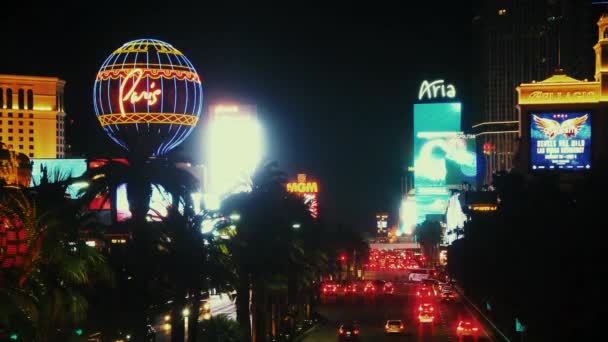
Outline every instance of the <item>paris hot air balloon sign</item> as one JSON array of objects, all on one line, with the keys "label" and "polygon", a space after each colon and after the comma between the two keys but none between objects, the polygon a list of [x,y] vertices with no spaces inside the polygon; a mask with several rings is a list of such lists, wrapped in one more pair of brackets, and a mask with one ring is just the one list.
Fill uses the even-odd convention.
[{"label": "paris hot air balloon sign", "polygon": [[183,142],[196,126],[201,113],[203,96],[201,80],[193,65],[181,52],[171,45],[163,41],[151,39],[141,39],[128,42],[116,50],[105,60],[96,76],[93,93],[93,101],[97,119],[108,136],[116,143],[128,151],[157,156],[162,156]]}]

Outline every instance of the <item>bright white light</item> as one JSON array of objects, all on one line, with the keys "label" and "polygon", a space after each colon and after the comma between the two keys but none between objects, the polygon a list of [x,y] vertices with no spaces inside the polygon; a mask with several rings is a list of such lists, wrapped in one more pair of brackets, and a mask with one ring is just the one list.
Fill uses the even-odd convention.
[{"label": "bright white light", "polygon": [[299,229],[301,226],[301,224],[299,223],[295,223],[291,226],[295,229]]},{"label": "bright white light", "polygon": [[236,221],[240,220],[240,214],[236,213],[232,213],[230,216],[230,218],[232,221]]},{"label": "bright white light", "polygon": [[238,107],[239,111],[235,113],[227,113],[217,114],[209,121],[209,130],[207,136],[207,154],[208,158],[207,163],[209,170],[209,191],[222,197],[228,194],[243,191],[249,191],[248,185],[250,177],[260,161],[263,153],[263,133],[254,113],[245,112],[243,107]]},{"label": "bright white light", "polygon": [[190,310],[187,308],[186,308],[182,311],[182,315],[185,317],[188,317],[190,314]]},{"label": "bright white light", "polygon": [[220,204],[221,204],[218,196],[214,194],[205,194],[203,195],[203,199],[204,207],[208,210],[215,211],[220,209]]},{"label": "bright white light", "polygon": [[400,210],[401,232],[399,233],[410,235],[412,234],[414,229],[417,222],[417,216],[416,203],[414,198],[409,197],[402,201]]},{"label": "bright white light", "polygon": [[92,247],[96,247],[96,241],[92,240],[88,241],[86,241],[86,245]]}]

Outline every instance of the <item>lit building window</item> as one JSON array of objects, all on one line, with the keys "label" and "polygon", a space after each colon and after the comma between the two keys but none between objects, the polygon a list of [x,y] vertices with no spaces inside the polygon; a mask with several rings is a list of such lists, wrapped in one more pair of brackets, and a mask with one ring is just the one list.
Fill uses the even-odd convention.
[{"label": "lit building window", "polygon": [[19,89],[18,92],[18,108],[20,109],[24,109],[24,91],[23,89]]},{"label": "lit building window", "polygon": [[[12,109],[12,88],[11,90],[10,88],[6,90],[6,108],[11,109]],[[9,115],[12,115],[10,112]]]},{"label": "lit building window", "polygon": [[33,105],[33,91],[30,89],[28,89],[27,92],[27,108],[28,110],[32,110],[34,106]]},{"label": "lit building window", "polygon": [[498,15],[502,16],[506,15],[506,11],[507,13],[506,9],[499,9],[498,11]]}]

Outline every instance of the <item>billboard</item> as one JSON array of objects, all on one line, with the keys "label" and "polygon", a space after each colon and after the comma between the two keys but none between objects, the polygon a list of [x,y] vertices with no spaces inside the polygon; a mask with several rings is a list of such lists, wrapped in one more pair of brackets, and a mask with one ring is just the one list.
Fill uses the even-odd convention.
[{"label": "billboard", "polygon": [[[161,185],[152,185],[152,191],[150,201],[150,208],[148,212],[147,221],[160,221],[168,215],[168,210],[171,206],[173,202],[172,195],[165,190]],[[116,190],[116,222],[122,222],[128,220],[133,216],[129,208],[126,184],[122,183]],[[180,203],[180,212],[183,212],[182,203]]]},{"label": "billboard", "polygon": [[546,112],[542,113],[532,113],[530,123],[530,138],[531,158],[530,163],[533,170],[549,170],[553,169],[564,170],[586,170],[591,168],[591,113],[587,112]]},{"label": "billboard", "polygon": [[419,223],[432,216],[445,214],[450,196],[450,189],[460,189],[463,182],[474,183],[477,171],[475,140],[474,135],[464,135],[461,130],[461,105],[458,101],[450,103],[427,103],[414,105],[414,178],[416,209],[416,222]]},{"label": "billboard", "polygon": [[[48,179],[51,183],[81,176],[86,172],[87,168],[86,159],[56,159],[37,158],[35,159],[31,159],[32,165],[32,174],[30,187],[40,185],[43,175],[43,170],[46,172]],[[80,191],[88,185],[83,182],[75,182],[67,186],[66,193],[72,198],[77,198],[84,194]]]}]

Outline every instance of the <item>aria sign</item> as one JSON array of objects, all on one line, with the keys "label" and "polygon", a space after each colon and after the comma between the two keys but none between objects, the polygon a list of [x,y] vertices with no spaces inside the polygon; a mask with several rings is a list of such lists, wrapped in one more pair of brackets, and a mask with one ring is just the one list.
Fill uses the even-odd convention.
[{"label": "aria sign", "polygon": [[424,80],[421,85],[419,91],[418,99],[421,100],[425,98],[430,99],[428,100],[439,98],[455,98],[456,94],[456,91],[454,86],[450,84],[445,84],[444,80],[439,79],[431,82]]}]

